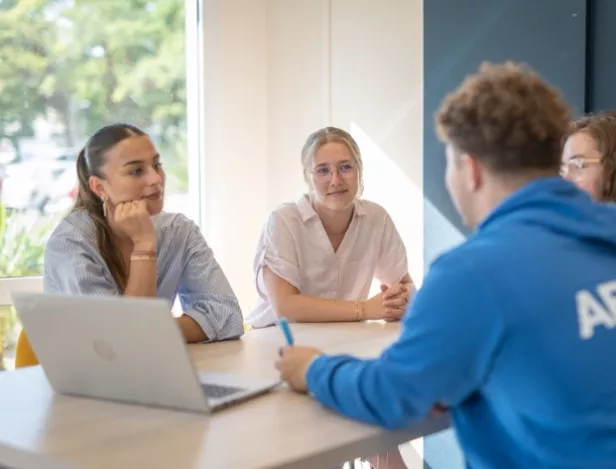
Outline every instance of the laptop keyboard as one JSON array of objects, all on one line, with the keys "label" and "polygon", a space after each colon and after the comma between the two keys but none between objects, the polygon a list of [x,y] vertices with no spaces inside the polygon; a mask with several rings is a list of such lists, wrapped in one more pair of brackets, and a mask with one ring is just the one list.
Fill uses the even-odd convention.
[{"label": "laptop keyboard", "polygon": [[232,394],[245,391],[245,389],[236,387],[218,385],[210,384],[202,384],[202,388],[205,394],[209,398],[220,398],[225,397]]}]

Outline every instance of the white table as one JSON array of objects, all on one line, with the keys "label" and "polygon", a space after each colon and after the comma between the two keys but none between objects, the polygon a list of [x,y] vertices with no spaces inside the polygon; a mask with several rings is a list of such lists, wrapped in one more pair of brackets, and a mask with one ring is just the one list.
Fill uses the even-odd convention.
[{"label": "white table", "polygon": [[[0,465],[12,463],[7,446],[19,451],[32,457],[32,463],[22,467],[33,467],[42,459],[68,463],[81,469],[164,468],[184,469],[207,468],[303,468],[308,469],[334,467],[344,461],[394,448],[398,444],[442,430],[449,426],[448,416],[435,417],[402,431],[390,432],[351,421],[326,410],[309,397],[291,392],[284,385],[270,393],[206,416],[171,410],[151,408],[59,395],[52,391],[40,366],[0,374]],[[249,377],[268,378],[279,376],[273,365],[283,338],[277,327],[248,332],[241,340],[202,345],[192,345],[188,348],[199,370],[234,373]],[[292,325],[297,343],[314,345],[327,352],[351,353],[366,357],[375,356],[397,337],[400,325],[392,323],[353,323],[349,324]]]}]

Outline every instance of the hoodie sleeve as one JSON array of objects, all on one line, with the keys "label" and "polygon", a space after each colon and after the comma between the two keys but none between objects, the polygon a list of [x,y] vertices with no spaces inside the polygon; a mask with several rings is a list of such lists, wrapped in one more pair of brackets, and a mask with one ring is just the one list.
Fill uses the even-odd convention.
[{"label": "hoodie sleeve", "polygon": [[376,359],[363,360],[348,356],[319,356],[310,366],[307,373],[308,391],[323,405],[350,418],[392,429],[404,427],[424,418],[436,402],[453,407],[478,389],[488,373],[503,336],[503,324],[489,288],[482,279],[457,256],[453,259],[447,255],[435,262],[404,317],[400,338]]}]

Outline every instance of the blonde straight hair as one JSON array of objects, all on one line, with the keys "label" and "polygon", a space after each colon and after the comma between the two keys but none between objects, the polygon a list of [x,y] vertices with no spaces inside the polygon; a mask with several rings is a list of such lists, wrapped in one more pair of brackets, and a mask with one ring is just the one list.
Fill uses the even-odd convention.
[{"label": "blonde straight hair", "polygon": [[345,145],[351,154],[358,168],[358,174],[360,183],[357,197],[360,197],[363,191],[363,164],[360,150],[358,144],[348,132],[336,127],[326,127],[316,131],[309,135],[301,151],[301,161],[303,168],[305,181],[310,187],[310,177],[316,153],[320,147],[331,142],[336,142]]}]

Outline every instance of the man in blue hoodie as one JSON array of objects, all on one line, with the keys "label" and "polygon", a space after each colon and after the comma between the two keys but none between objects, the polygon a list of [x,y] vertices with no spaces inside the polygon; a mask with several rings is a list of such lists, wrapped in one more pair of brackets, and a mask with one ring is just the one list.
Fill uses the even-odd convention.
[{"label": "man in blue hoodie", "polygon": [[559,177],[561,142],[569,120],[569,110],[559,94],[532,71],[509,63],[501,65],[485,65],[445,99],[436,117],[437,130],[446,147],[446,186],[460,214],[475,233],[459,246],[436,259],[403,319],[402,336],[376,359],[328,355],[309,347],[285,347],[277,364],[282,376],[296,391],[307,391],[325,406],[351,418],[390,429],[405,427],[425,418],[437,403],[448,407],[468,465],[473,469],[506,468],[616,469],[616,348],[616,207],[597,203],[569,182]]}]

